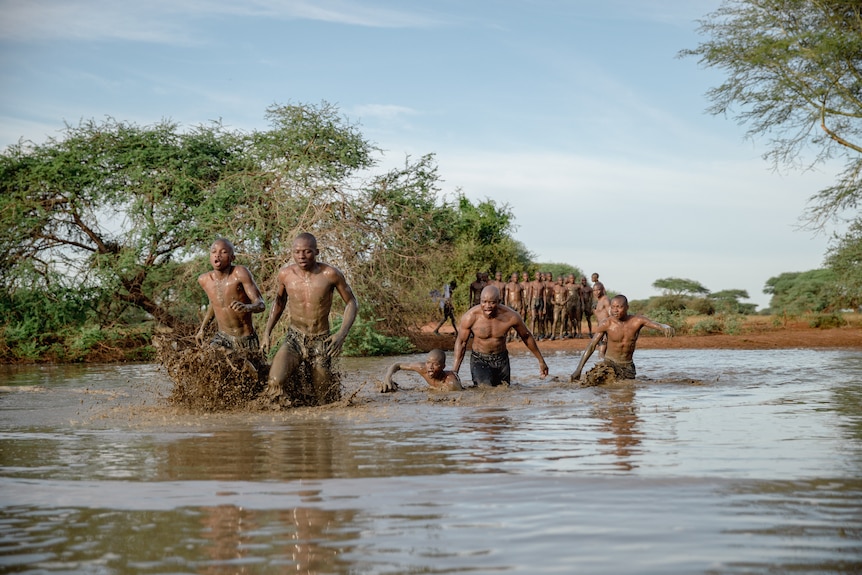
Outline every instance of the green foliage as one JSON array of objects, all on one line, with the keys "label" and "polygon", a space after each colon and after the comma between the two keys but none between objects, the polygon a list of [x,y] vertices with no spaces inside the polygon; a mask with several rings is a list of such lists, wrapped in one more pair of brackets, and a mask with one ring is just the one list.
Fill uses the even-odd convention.
[{"label": "green foliage", "polygon": [[485,200],[475,205],[461,193],[453,207],[455,214],[455,219],[452,250],[450,254],[438,263],[437,274],[438,280],[429,285],[436,286],[443,283],[446,278],[454,277],[461,289],[456,290],[454,298],[456,309],[467,309],[469,302],[469,292],[467,288],[475,279],[477,272],[503,272],[504,282],[513,271],[531,271],[534,267],[531,263],[532,256],[525,246],[513,238],[514,226],[514,216],[508,205],[499,206],[492,200]]},{"label": "green foliage", "polygon": [[740,333],[743,322],[743,318],[740,314],[730,313],[726,314],[722,313],[696,322],[691,328],[691,333],[697,335],[721,334],[736,335]]},{"label": "green foliage", "polygon": [[774,314],[800,315],[825,311],[834,307],[835,297],[836,274],[832,270],[826,269],[818,269],[804,272],[787,272],[768,279],[764,287],[764,293],[771,294],[770,307]]},{"label": "green foliage", "polygon": [[756,308],[756,304],[744,304],[737,300],[749,297],[746,290],[736,289],[730,289],[712,293],[699,283],[693,280],[676,278],[665,278],[654,281],[653,286],[664,291],[664,295],[652,297],[641,305],[648,314],[654,310],[662,310],[683,312],[687,315],[712,315],[716,313],[731,314],[746,314],[753,313]]},{"label": "green foliage", "polygon": [[724,332],[729,335],[737,335],[740,333],[745,320],[743,314],[739,313],[728,313],[726,314],[722,314],[722,318],[724,326]]},{"label": "green foliage", "polygon": [[[361,317],[357,317],[345,341],[342,352],[346,356],[368,356],[399,355],[412,352],[416,350],[408,338],[399,336],[388,336],[381,333],[376,329],[383,320],[366,320]],[[340,325],[340,320],[332,327],[336,332]]]},{"label": "green foliage", "polygon": [[714,300],[705,297],[703,298],[687,298],[684,305],[686,309],[698,315],[713,315],[716,311],[716,306]]},{"label": "green foliage", "polygon": [[817,150],[815,163],[837,157],[846,157],[846,168],[834,184],[812,197],[806,219],[813,225],[820,226],[843,211],[856,209],[862,192],[862,102],[859,89],[862,68],[862,4],[845,0],[726,0],[719,8],[700,22],[700,32],[709,38],[695,49],[682,51],[681,56],[697,56],[701,64],[722,70],[727,76],[724,82],[708,92],[714,114],[727,114],[733,110],[740,123],[749,124],[749,136],[764,135],[770,138],[771,149],[765,156],[777,165],[796,166],[803,152]]},{"label": "green foliage", "polygon": [[823,329],[836,328],[845,326],[847,322],[843,316],[839,313],[834,312],[827,314],[818,314],[812,317],[809,321],[809,325],[814,328],[819,328]]},{"label": "green foliage", "polygon": [[[204,240],[212,223],[206,216],[223,217],[225,205],[232,205],[237,198],[225,199],[218,186],[225,173],[245,168],[230,138],[216,125],[182,134],[178,133],[175,125],[165,122],[144,128],[108,119],[100,124],[92,121],[66,127],[63,139],[49,139],[45,144],[19,143],[0,154],[0,254],[0,268],[11,285],[29,280],[28,288],[45,288],[44,278],[59,275],[83,278],[78,289],[102,290],[113,298],[141,308],[169,326],[177,322],[166,306],[158,304],[145,284],[150,271],[171,261],[192,245]],[[38,275],[27,274],[30,266]]]},{"label": "green foliage", "polygon": [[678,335],[682,335],[688,333],[688,325],[686,321],[687,314],[683,311],[674,311],[663,309],[658,309],[645,314],[651,319],[659,323],[663,323],[672,326]]},{"label": "green foliage", "polygon": [[711,317],[700,321],[699,321],[691,327],[691,333],[695,335],[701,335],[718,334],[723,332],[723,327],[722,322],[717,318]]},{"label": "green foliage", "polygon": [[679,296],[684,295],[709,294],[709,290],[698,282],[693,280],[680,278],[669,277],[655,280],[652,285],[654,288],[662,290],[667,295]]},{"label": "green foliage", "polygon": [[677,295],[652,296],[647,302],[645,309],[650,312],[654,312],[654,310],[663,310],[671,312],[680,312],[687,309],[687,304],[690,298]]},{"label": "green foliage", "polygon": [[857,219],[850,224],[846,233],[842,236],[835,237],[827,253],[825,264],[836,275],[835,296],[837,306],[842,307],[856,309],[862,306],[862,220]]},{"label": "green foliage", "polygon": [[748,291],[740,289],[729,289],[709,294],[709,298],[713,303],[714,311],[726,313],[734,313],[748,314],[752,313],[757,306],[754,304],[742,304],[739,300],[749,298]]}]

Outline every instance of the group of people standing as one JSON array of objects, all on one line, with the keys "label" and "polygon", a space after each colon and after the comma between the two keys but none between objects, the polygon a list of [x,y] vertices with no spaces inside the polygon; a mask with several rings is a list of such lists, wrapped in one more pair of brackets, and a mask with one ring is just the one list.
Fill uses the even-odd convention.
[{"label": "group of people standing", "polygon": [[[470,284],[470,306],[478,305],[482,289],[488,285],[495,286],[501,294],[502,303],[520,314],[538,341],[573,338],[592,337],[593,326],[592,315],[596,316],[597,323],[607,317],[608,303],[604,286],[599,280],[599,274],[592,273],[592,287],[584,276],[577,280],[575,274],[559,275],[555,280],[550,272],[537,271],[531,281],[528,272],[512,272],[508,282],[504,282],[502,272],[497,271],[493,281],[487,272],[477,272],[475,281]],[[584,320],[588,326],[586,334],[582,329]],[[445,322],[445,318],[438,326],[438,330]],[[516,336],[512,332],[509,336],[510,340]]]}]

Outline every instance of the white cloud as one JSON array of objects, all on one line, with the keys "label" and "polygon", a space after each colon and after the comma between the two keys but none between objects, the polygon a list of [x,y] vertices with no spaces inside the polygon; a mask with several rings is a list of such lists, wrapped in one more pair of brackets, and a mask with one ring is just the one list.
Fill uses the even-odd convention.
[{"label": "white cloud", "polygon": [[200,31],[188,26],[188,20],[226,16],[235,17],[260,17],[285,20],[311,20],[367,27],[394,28],[421,28],[440,25],[442,21],[429,13],[416,10],[393,9],[373,3],[336,0],[149,0],[145,2],[120,2],[113,0],[3,0],[0,4],[3,16],[0,20],[0,39],[27,42],[51,39],[92,40],[120,40],[171,45],[196,43],[202,40]]}]

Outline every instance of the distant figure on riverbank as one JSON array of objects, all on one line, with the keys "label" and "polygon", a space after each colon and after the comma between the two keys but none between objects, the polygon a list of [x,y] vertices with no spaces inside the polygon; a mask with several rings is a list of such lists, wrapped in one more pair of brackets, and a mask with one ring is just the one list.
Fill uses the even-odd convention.
[{"label": "distant figure on riverbank", "polygon": [[412,371],[418,373],[427,382],[431,389],[441,391],[453,391],[462,389],[460,378],[455,371],[445,370],[445,352],[439,349],[435,349],[428,353],[425,363],[396,363],[391,366],[386,373],[381,392],[390,392],[397,391],[398,387],[397,383],[392,380],[393,375],[399,371]]},{"label": "distant figure on riverbank", "polygon": [[669,325],[658,323],[642,315],[628,315],[628,302],[626,296],[618,295],[611,300],[609,317],[597,326],[595,334],[582,356],[577,368],[570,378],[571,382],[580,381],[583,367],[605,334],[607,335],[607,348],[604,359],[598,363],[586,375],[586,381],[581,384],[587,386],[599,385],[614,379],[635,379],[636,371],[633,356],[641,329],[645,327],[663,331],[668,338],[674,335],[674,329]]},{"label": "distant figure on riverbank", "polygon": [[[591,286],[588,283],[586,277],[582,276],[580,280],[579,294],[581,299],[580,306],[582,311],[582,315],[586,320],[588,328],[588,332],[590,339],[593,335],[591,315],[592,316],[594,308],[593,294]],[[582,336],[581,323],[580,318],[578,321],[578,331]],[[593,275],[597,277],[597,273]]]},{"label": "distant figure on riverbank", "polygon": [[[606,293],[604,286],[601,282],[596,281],[592,288],[594,298],[596,302],[594,312],[596,316],[597,324],[600,324],[610,316],[610,309],[611,303]],[[607,334],[605,333],[599,342],[598,346],[600,357],[604,358],[607,347]]]},{"label": "distant figure on riverbank", "polygon": [[[332,368],[332,361],[340,352],[349,331],[357,316],[358,303],[342,272],[335,267],[315,260],[319,254],[316,238],[310,232],[297,235],[292,245],[293,264],[282,267],[277,276],[277,292],[263,336],[260,349],[266,353],[270,347],[271,332],[287,306],[289,314],[289,323],[285,337],[274,358],[270,369],[266,395],[274,405],[297,404],[321,405],[337,401],[341,395],[340,381]],[[333,292],[337,292],[345,303],[341,326],[336,334],[330,335],[329,316],[333,301]],[[295,389],[289,390],[284,386],[302,364],[310,366],[312,390],[308,391],[297,381]]]},{"label": "distant figure on riverbank", "polygon": [[540,375],[543,379],[548,373],[548,368],[532,334],[519,314],[512,309],[500,303],[501,296],[499,290],[493,286],[487,286],[481,293],[480,304],[471,308],[463,315],[459,328],[459,334],[455,342],[455,359],[453,370],[457,375],[466,353],[466,348],[470,335],[474,335],[470,363],[471,376],[475,386],[497,386],[510,383],[510,365],[506,342],[508,332],[512,328],[538,360]]},{"label": "distant figure on riverbank", "polygon": [[478,305],[482,289],[488,285],[488,274],[484,272],[476,272],[476,280],[470,284],[469,289],[470,306]]},{"label": "distant figure on riverbank", "polygon": [[454,280],[444,286],[442,294],[440,294],[440,306],[442,317],[440,321],[434,330],[434,335],[439,335],[439,329],[444,325],[447,320],[450,320],[456,337],[458,333],[454,309],[452,302],[452,293],[457,285]]},{"label": "distant figure on riverbank", "polygon": [[215,241],[210,248],[210,264],[214,270],[201,274],[197,281],[209,299],[209,305],[195,338],[199,346],[203,344],[207,326],[214,317],[218,327],[218,331],[209,343],[212,345],[232,349],[258,350],[259,346],[258,338],[252,320],[252,314],[264,312],[265,302],[250,272],[245,266],[233,264],[235,257],[235,248],[229,240],[222,238]]}]

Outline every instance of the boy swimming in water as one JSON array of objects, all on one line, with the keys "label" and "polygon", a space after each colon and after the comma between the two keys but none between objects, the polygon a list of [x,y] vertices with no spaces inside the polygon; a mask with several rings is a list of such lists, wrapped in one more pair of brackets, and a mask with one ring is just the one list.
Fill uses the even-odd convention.
[{"label": "boy swimming in water", "polygon": [[446,353],[439,349],[435,349],[428,353],[425,363],[412,363],[408,364],[398,363],[393,364],[387,371],[381,392],[389,392],[398,390],[398,384],[392,381],[392,376],[398,371],[403,370],[415,372],[422,376],[432,389],[443,391],[453,391],[462,389],[460,378],[454,371],[445,370]]}]

